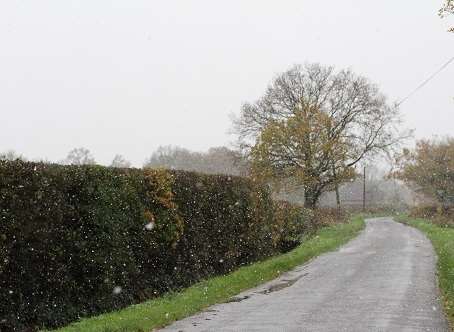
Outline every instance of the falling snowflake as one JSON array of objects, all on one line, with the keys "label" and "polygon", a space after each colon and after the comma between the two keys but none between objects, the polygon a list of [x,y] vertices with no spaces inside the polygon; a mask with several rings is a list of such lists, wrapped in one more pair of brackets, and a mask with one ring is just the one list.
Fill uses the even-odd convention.
[{"label": "falling snowflake", "polygon": [[154,229],[155,225],[155,224],[154,222],[150,222],[146,224],[145,227],[146,230],[150,230]]},{"label": "falling snowflake", "polygon": [[118,286],[116,286],[115,288],[114,286],[113,293],[115,295],[119,295],[122,291],[122,287]]}]

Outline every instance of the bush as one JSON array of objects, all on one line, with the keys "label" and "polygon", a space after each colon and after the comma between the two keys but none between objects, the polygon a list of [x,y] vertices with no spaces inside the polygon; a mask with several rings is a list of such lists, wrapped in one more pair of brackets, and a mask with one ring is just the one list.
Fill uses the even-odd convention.
[{"label": "bush", "polygon": [[0,161],[0,330],[5,332],[61,326],[82,317],[117,309],[193,283],[203,278],[228,272],[238,267],[274,254],[288,247],[288,242],[298,243],[300,234],[309,231],[309,224],[304,224],[301,219],[308,217],[302,209],[285,205],[274,205],[269,190],[244,178],[206,175],[179,171],[122,169],[93,166],[65,166],[36,163]]},{"label": "bush", "polygon": [[320,227],[332,225],[336,223],[343,222],[347,222],[347,215],[345,210],[334,208],[320,208],[313,211],[313,218],[310,220],[313,220],[312,224],[312,228],[315,230],[319,229]]},{"label": "bush", "polygon": [[[315,229],[315,225],[314,212],[291,204],[285,201],[279,201],[274,203],[274,228],[272,233],[274,236],[273,241],[274,245],[278,247],[281,252],[286,252],[298,246],[303,241],[303,236],[314,233]],[[301,222],[303,220],[306,222]]]},{"label": "bush", "polygon": [[440,210],[439,206],[435,204],[429,204],[431,205],[425,204],[427,205],[421,205],[413,207],[410,211],[410,215],[411,217],[420,218],[432,218],[439,214]]},{"label": "bush", "polygon": [[271,239],[273,215],[271,200],[268,191],[259,188],[245,179],[225,176],[214,176],[182,172],[175,172],[174,176],[176,185],[174,189],[177,204],[185,225],[184,232],[176,247],[178,265],[174,277],[178,285],[186,285],[200,279],[216,274],[223,274],[239,266],[256,260],[276,252]]},{"label": "bush", "polygon": [[450,227],[454,227],[454,207],[450,206],[444,206],[440,204],[428,204],[424,205],[413,207],[410,211],[409,217],[430,219],[434,224],[441,226]]},{"label": "bush", "polygon": [[[17,162],[1,162],[0,167],[1,223],[0,227],[2,260],[0,280],[2,331],[15,327],[19,330],[29,325],[54,326],[85,316],[123,306],[134,301],[138,291],[149,283],[143,279],[144,274],[150,271],[149,265],[161,250],[170,245],[178,239],[180,225],[175,211],[150,195],[160,196],[159,183],[148,182],[145,174],[123,172],[98,166],[77,167],[36,164]],[[145,212],[150,210],[155,213],[160,222],[153,232],[144,232],[143,228],[147,221]],[[124,291],[114,296],[111,291],[117,287],[122,287]]]}]

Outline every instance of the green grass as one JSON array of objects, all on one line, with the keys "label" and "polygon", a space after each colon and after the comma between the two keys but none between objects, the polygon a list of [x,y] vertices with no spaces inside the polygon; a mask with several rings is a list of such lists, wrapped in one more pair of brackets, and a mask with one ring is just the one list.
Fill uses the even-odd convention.
[{"label": "green grass", "polygon": [[363,217],[356,216],[349,223],[336,225],[324,228],[314,236],[292,251],[239,269],[227,275],[211,278],[177,293],[171,293],[159,298],[153,299],[141,304],[133,305],[121,310],[82,320],[55,331],[61,332],[94,331],[112,332],[117,331],[150,331],[154,328],[164,326],[178,320],[196,313],[216,303],[224,302],[233,296],[243,291],[278,277],[281,273],[292,269],[323,253],[334,250],[356,236],[364,227]]},{"label": "green grass", "polygon": [[431,223],[427,220],[410,218],[405,216],[401,216],[396,219],[420,230],[425,233],[432,243],[438,256],[438,276],[439,284],[443,297],[445,310],[454,332],[454,228],[441,227]]}]

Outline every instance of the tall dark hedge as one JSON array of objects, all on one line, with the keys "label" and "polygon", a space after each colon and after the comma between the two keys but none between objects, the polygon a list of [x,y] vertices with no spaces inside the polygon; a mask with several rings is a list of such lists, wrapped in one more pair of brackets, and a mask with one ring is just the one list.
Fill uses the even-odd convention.
[{"label": "tall dark hedge", "polygon": [[36,163],[0,161],[0,330],[5,332],[61,326],[79,318],[117,309],[193,283],[203,278],[228,272],[237,267],[263,258],[276,253],[292,241],[292,237],[301,232],[301,210],[274,204],[267,189],[259,186],[244,178],[206,175],[179,171],[119,169],[96,166],[65,166]]}]

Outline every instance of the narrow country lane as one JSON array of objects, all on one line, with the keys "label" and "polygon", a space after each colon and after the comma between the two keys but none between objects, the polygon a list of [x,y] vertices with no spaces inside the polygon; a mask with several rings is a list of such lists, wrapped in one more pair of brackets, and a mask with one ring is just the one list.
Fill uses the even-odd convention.
[{"label": "narrow country lane", "polygon": [[368,219],[365,231],[338,251],[323,255],[267,284],[240,294],[229,302],[213,306],[202,313],[179,321],[160,331],[360,331],[450,331],[442,310],[435,274],[436,257],[429,240],[417,230],[395,222],[389,218]]}]

